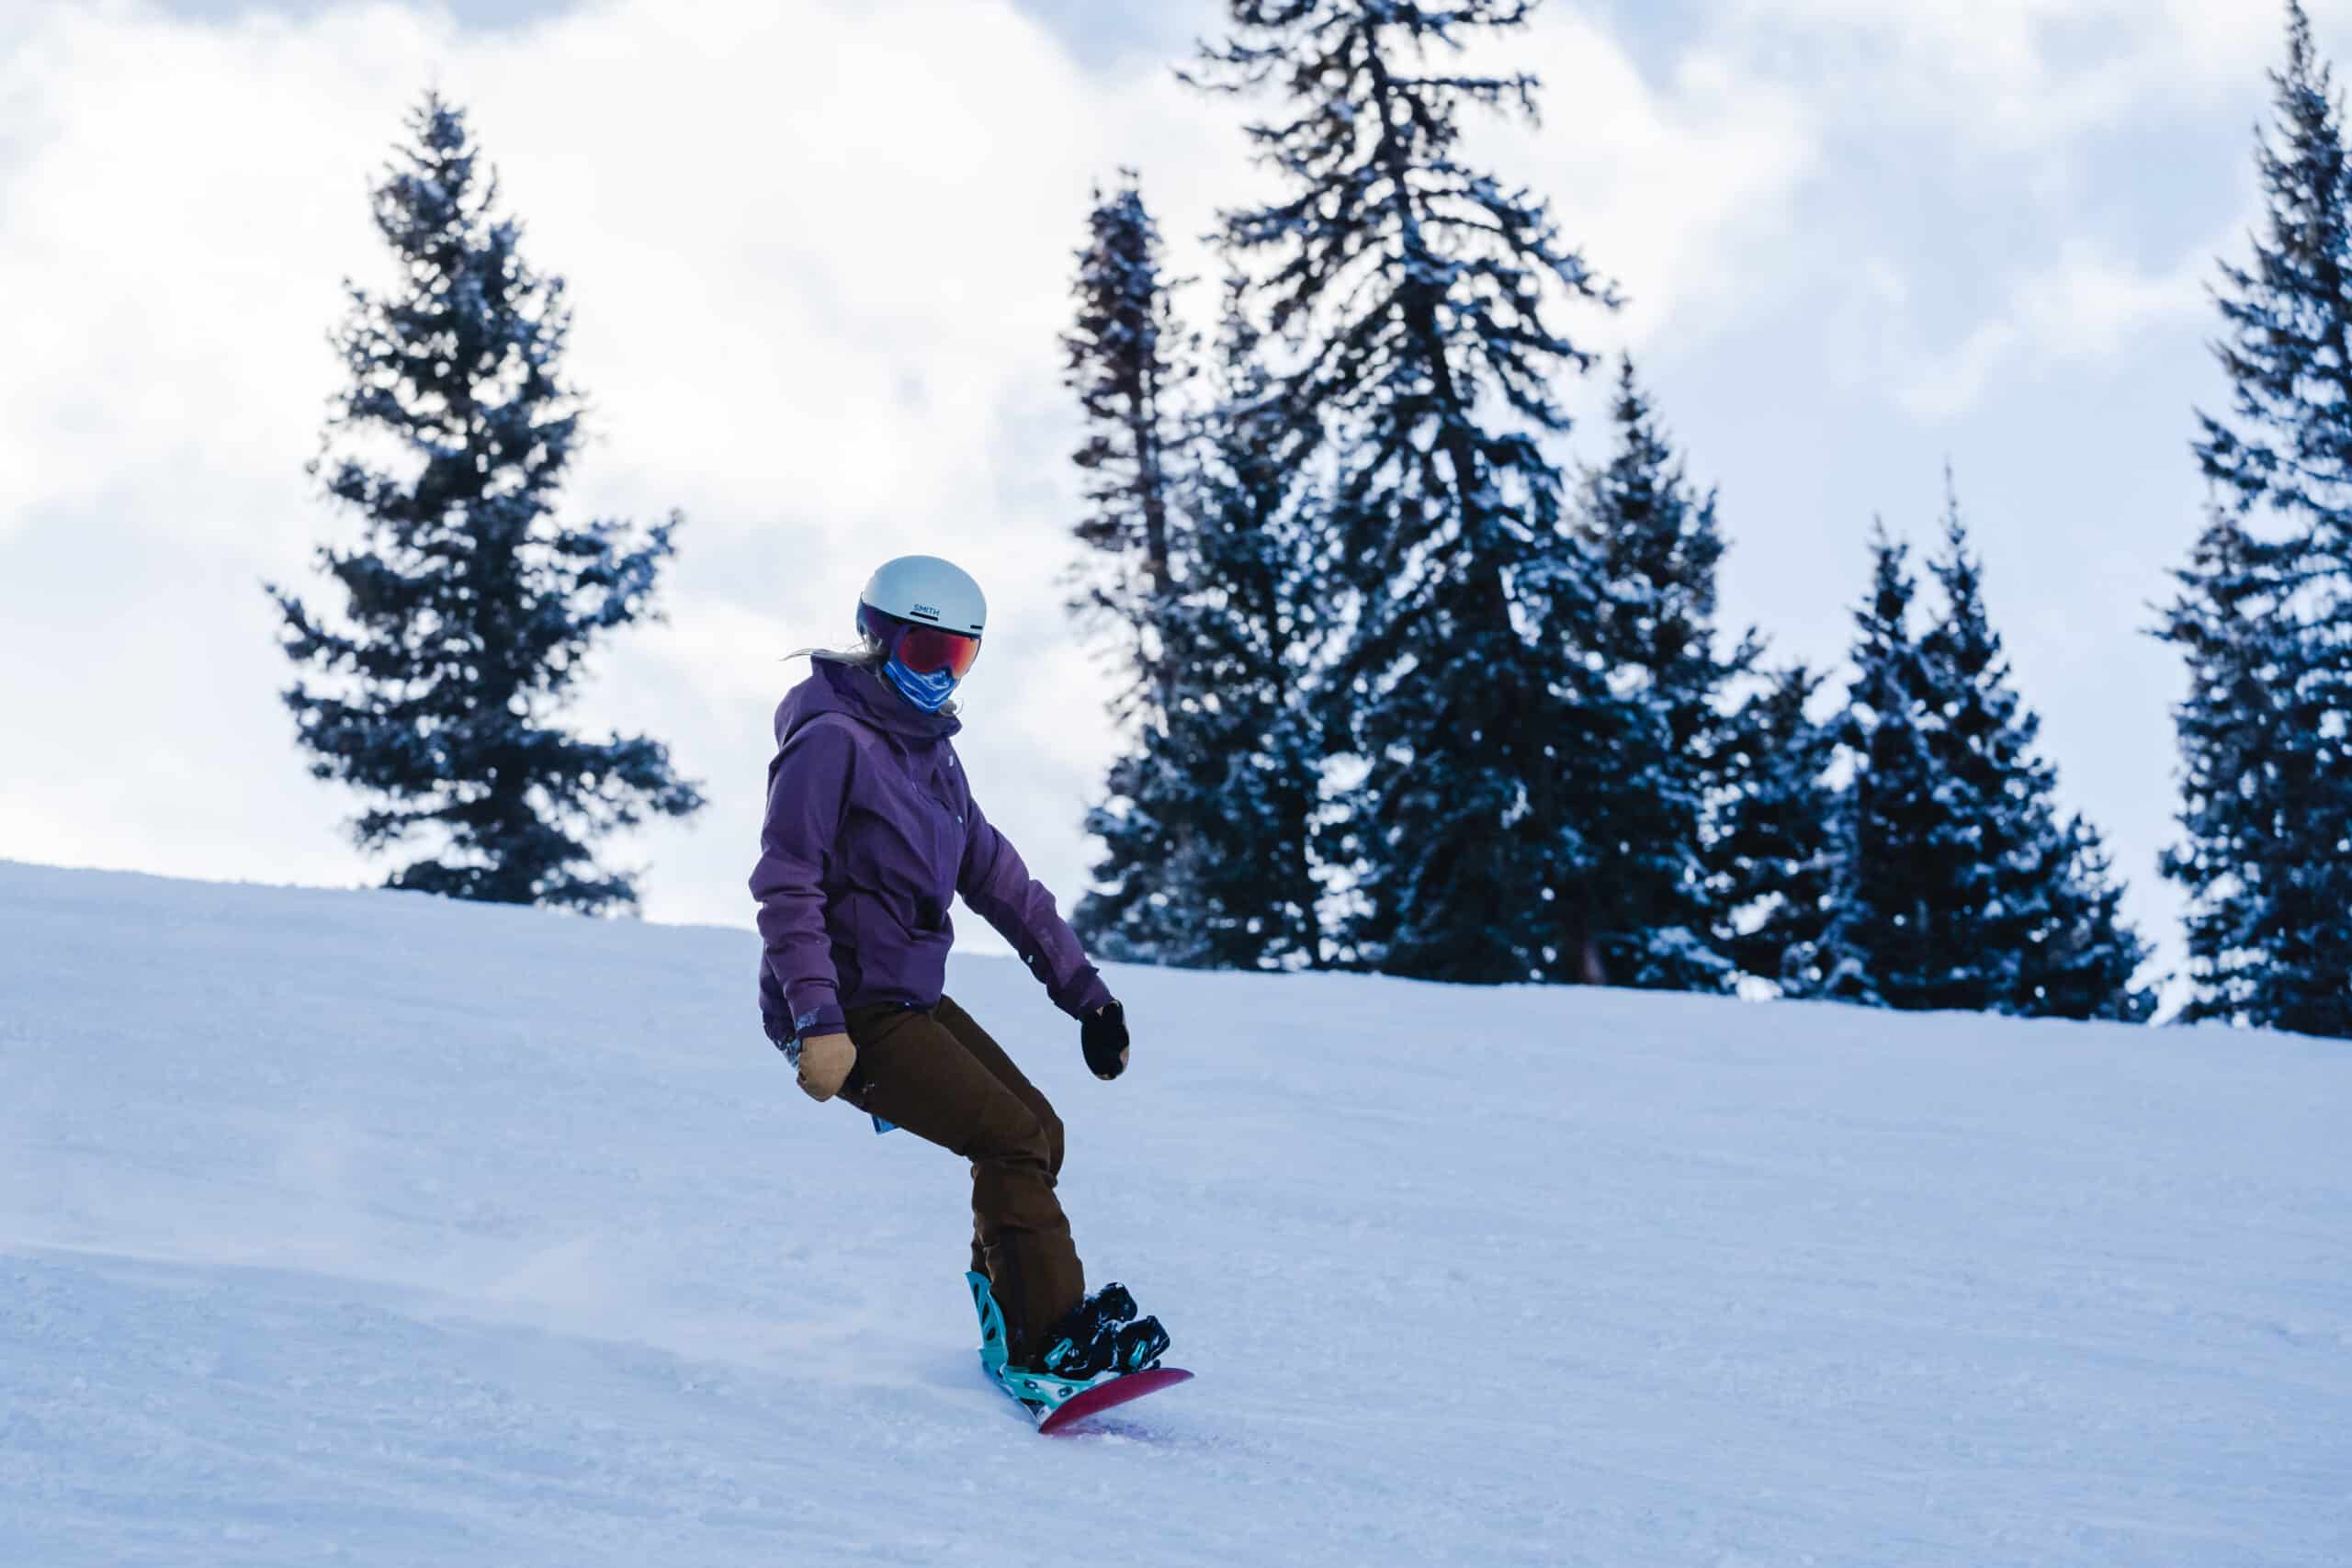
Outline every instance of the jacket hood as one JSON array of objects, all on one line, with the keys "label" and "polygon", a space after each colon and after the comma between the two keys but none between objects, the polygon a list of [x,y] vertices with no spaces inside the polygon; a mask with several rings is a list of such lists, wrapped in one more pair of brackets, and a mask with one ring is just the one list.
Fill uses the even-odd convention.
[{"label": "jacket hood", "polygon": [[785,696],[775,716],[775,733],[779,749],[795,730],[820,715],[836,712],[884,733],[912,741],[928,742],[948,739],[960,731],[961,722],[953,713],[925,714],[902,699],[879,676],[866,668],[820,655],[812,660],[812,673]]}]

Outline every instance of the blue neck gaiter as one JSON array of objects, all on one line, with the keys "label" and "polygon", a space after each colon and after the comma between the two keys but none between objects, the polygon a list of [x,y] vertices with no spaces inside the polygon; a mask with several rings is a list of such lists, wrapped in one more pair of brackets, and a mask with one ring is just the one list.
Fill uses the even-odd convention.
[{"label": "blue neck gaiter", "polygon": [[894,653],[884,667],[884,672],[904,699],[923,713],[937,714],[947,705],[959,683],[956,676],[944,670],[926,674],[919,674],[905,666]]}]

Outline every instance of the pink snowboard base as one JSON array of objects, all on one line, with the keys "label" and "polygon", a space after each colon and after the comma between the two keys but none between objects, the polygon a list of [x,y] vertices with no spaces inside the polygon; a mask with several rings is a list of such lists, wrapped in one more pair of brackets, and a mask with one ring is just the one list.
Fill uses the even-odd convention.
[{"label": "pink snowboard base", "polygon": [[1036,1427],[1042,1435],[1058,1432],[1091,1416],[1193,1378],[1190,1371],[1157,1368],[1120,1376],[1080,1393],[1047,1415]]}]

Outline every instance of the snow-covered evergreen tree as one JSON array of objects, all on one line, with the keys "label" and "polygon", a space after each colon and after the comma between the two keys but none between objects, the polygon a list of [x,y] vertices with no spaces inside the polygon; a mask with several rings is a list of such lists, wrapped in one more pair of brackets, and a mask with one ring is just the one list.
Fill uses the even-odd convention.
[{"label": "snow-covered evergreen tree", "polygon": [[2160,631],[2183,652],[2189,678],[2188,696],[2174,709],[2182,759],[2182,840],[2165,852],[2163,869],[2191,896],[2186,931],[2195,990],[2182,1016],[2345,1036],[2345,971],[2324,969],[2344,910],[2322,905],[2335,868],[2301,860],[2311,846],[2298,804],[2326,796],[2322,770],[2330,759],[2325,716],[2311,713],[2304,693],[2310,659],[2306,628],[2292,607],[2299,544],[2258,541],[2233,511],[2218,508],[2201,536]]},{"label": "snow-covered evergreen tree", "polygon": [[1917,1007],[1941,992],[1951,958],[1929,919],[1932,888],[1957,836],[1947,800],[1940,791],[1927,727],[1928,676],[1910,616],[1918,585],[1908,566],[1908,547],[1889,538],[1882,524],[1873,532],[1871,590],[1856,615],[1855,674],[1838,736],[1853,767],[1837,825],[1831,914],[1817,948],[1790,954],[1790,974],[1815,977],[1809,985],[1791,985],[1792,992],[1883,1006]]},{"label": "snow-covered evergreen tree", "polygon": [[354,822],[356,842],[371,852],[424,837],[435,852],[396,871],[389,886],[469,898],[603,910],[636,903],[633,875],[597,865],[594,844],[650,814],[683,817],[703,805],[696,787],[678,778],[661,742],[642,736],[584,739],[558,722],[593,647],[610,632],[652,616],[657,573],[673,553],[677,516],[641,534],[621,522],[558,523],[553,512],[580,436],[579,398],[560,372],[571,318],[561,278],[537,273],[519,254],[520,225],[494,214],[497,189],[458,108],[429,94],[410,118],[412,138],[374,191],[375,221],[399,265],[398,283],[381,296],[356,288],[338,345],[352,381],[338,399],[319,464],[329,495],[359,515],[364,537],[357,548],[321,548],[318,564],[344,592],[345,626],[317,618],[293,593],[273,587],[288,657],[329,679],[298,682],[285,694],[316,777],[349,784],[381,801]]},{"label": "snow-covered evergreen tree", "polygon": [[1851,773],[1837,816],[1829,923],[1817,950],[1792,952],[1790,990],[1894,1007],[2139,1021],[2153,1010],[2153,995],[2130,984],[2147,951],[2119,916],[2120,894],[2096,832],[2080,818],[2059,818],[2054,773],[2035,749],[2040,721],[2020,701],[1984,602],[1981,571],[1954,498],[1947,509],[1944,550],[1930,567],[1942,593],[1941,614],[1921,636],[1910,625],[1917,590],[1903,547],[1875,535],[1871,595],[1858,615],[1855,681],[1841,734]]},{"label": "snow-covered evergreen tree", "polygon": [[1087,432],[1072,458],[1083,474],[1086,512],[1073,530],[1088,550],[1077,571],[1073,606],[1089,626],[1107,622],[1125,634],[1132,671],[1121,689],[1121,710],[1168,700],[1157,626],[1175,581],[1174,503],[1182,485],[1182,436],[1173,395],[1190,372],[1172,308],[1172,284],[1164,272],[1161,239],[1132,170],[1124,170],[1114,189],[1095,192],[1075,284],[1077,316],[1064,341],[1067,383],[1079,395]]},{"label": "snow-covered evergreen tree", "polygon": [[1954,961],[1918,1005],[2035,1015],[2143,1020],[2154,1010],[2154,995],[2130,985],[2148,950],[2118,916],[2120,895],[2097,833],[2083,819],[2059,820],[2054,771],[2035,749],[2040,724],[2015,690],[2004,649],[1985,605],[1981,564],[1972,552],[1949,471],[1944,552],[1931,566],[1942,592],[1944,614],[1922,642],[1939,794],[1951,811],[1950,833],[1926,868],[1931,928]]},{"label": "snow-covered evergreen tree", "polygon": [[1593,866],[1566,758],[1616,747],[1623,716],[1589,649],[1589,617],[1601,601],[1588,561],[1563,527],[1562,479],[1543,442],[1568,425],[1555,389],[1590,359],[1553,324],[1560,303],[1611,299],[1559,236],[1545,203],[1462,161],[1460,118],[1467,107],[1534,113],[1534,79],[1464,73],[1447,58],[1473,38],[1524,25],[1532,6],[1519,0],[1230,0],[1231,38],[1206,51],[1192,79],[1213,89],[1247,92],[1271,84],[1285,99],[1276,117],[1248,130],[1257,154],[1283,182],[1277,200],[1225,216],[1224,238],[1236,256],[1256,259],[1272,329],[1295,341],[1280,389],[1288,425],[1280,462],[1328,465],[1320,587],[1344,632],[1330,683],[1332,735],[1363,764],[1333,857],[1357,905],[1345,939],[1350,961],[1405,975],[1483,982],[1577,976]]},{"label": "snow-covered evergreen tree", "polygon": [[2183,841],[2165,862],[2193,897],[2188,933],[2198,990],[2190,1014],[2352,1038],[2352,192],[2340,103],[2301,6],[2290,2],[2287,63],[2276,73],[2273,133],[2257,140],[2257,167],[2267,211],[2250,267],[2224,265],[2216,299],[2226,330],[2216,350],[2233,390],[2230,418],[2200,416],[2199,462],[2237,515],[2216,518],[2200,541],[2162,631],[2189,660],[2190,694],[2176,711],[2184,761]]},{"label": "snow-covered evergreen tree", "polygon": [[1720,790],[1713,814],[1709,849],[1717,912],[1716,942],[1744,973],[1779,984],[1786,994],[1811,995],[1822,991],[1824,976],[1817,968],[1832,908],[1841,796],[1833,775],[1838,758],[1837,730],[1809,711],[1826,678],[1799,665],[1773,671],[1733,711],[1715,768]]},{"label": "snow-covered evergreen tree", "polygon": [[2123,886],[2113,874],[2111,858],[2097,830],[2078,815],[2067,820],[2060,860],[2066,869],[2052,898],[2052,919],[2044,940],[2026,971],[2033,987],[2009,1010],[2034,1016],[2143,1022],[2153,1016],[2158,1001],[2154,990],[2132,983],[2152,952],[2120,916]]},{"label": "snow-covered evergreen tree", "polygon": [[1181,583],[1162,600],[1156,632],[1165,658],[1166,708],[1142,728],[1137,750],[1114,765],[1109,800],[1088,818],[1105,852],[1094,871],[1099,886],[1080,903],[1074,919],[1091,947],[1110,958],[1193,966],[1270,969],[1311,966],[1321,962],[1317,884],[1310,850],[1324,759],[1310,705],[1302,699],[1308,654],[1321,633],[1299,584],[1303,568],[1299,475],[1280,460],[1283,420],[1238,280],[1229,286],[1218,349],[1218,393],[1197,434],[1201,457],[1184,513]]},{"label": "snow-covered evergreen tree", "polygon": [[1585,795],[1593,814],[1581,823],[1591,858],[1589,916],[1606,972],[1614,983],[1651,988],[1721,990],[1736,972],[1711,935],[1717,919],[1705,840],[1727,740],[1724,707],[1729,685],[1754,660],[1747,643],[1725,657],[1716,632],[1716,574],[1724,549],[1713,493],[1695,493],[1626,357],[1623,360],[1613,413],[1616,445],[1609,463],[1585,475],[1575,522],[1595,562],[1602,591],[1592,641],[1627,718],[1617,752],[1596,760],[1570,755],[1558,764],[1573,775],[1600,768]]}]

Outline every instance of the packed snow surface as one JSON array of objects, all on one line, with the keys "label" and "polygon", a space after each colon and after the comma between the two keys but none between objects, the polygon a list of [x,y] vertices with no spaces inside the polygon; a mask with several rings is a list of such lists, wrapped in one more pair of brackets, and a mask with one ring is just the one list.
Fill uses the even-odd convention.
[{"label": "packed snow surface", "polygon": [[2274,1035],[2039,1024],[1583,990],[1466,990],[1368,979],[1114,972],[1137,1031],[1134,1070],[1110,1086],[1084,1073],[1074,1030],[1011,960],[961,961],[951,984],[1054,1099],[1070,1128],[1064,1192],[1093,1280],[1126,1280],[1200,1377],[1065,1438],[1039,1438],[978,1376],[965,1284],[967,1177],[952,1156],[801,1096],[754,1021],[754,938],[381,895],[269,890],[0,864],[0,1562],[229,1564],[1363,1563],[2338,1565],[2352,1550],[2352,1047]]}]

